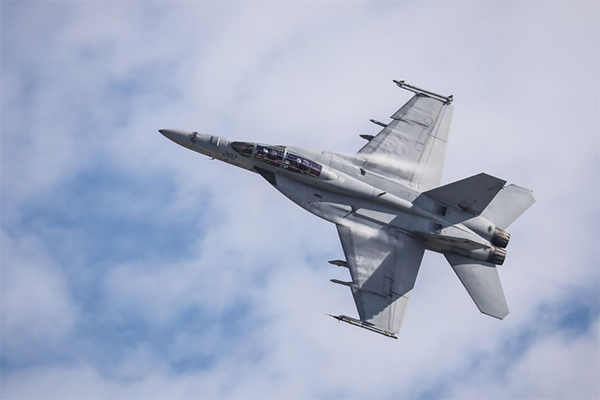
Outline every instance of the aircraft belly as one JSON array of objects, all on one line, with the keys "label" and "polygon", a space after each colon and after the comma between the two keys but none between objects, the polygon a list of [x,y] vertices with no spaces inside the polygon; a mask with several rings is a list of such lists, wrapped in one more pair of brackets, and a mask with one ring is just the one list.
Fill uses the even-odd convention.
[{"label": "aircraft belly", "polygon": [[379,229],[384,225],[389,235],[396,236],[401,232],[410,232],[418,226],[418,222],[421,218],[412,214],[393,208],[369,199],[348,196],[333,192],[292,179],[282,174],[277,174],[277,184],[276,189],[299,206],[325,220],[338,224],[343,223],[351,217],[367,227]]},{"label": "aircraft belly", "polygon": [[346,225],[360,225],[362,230],[376,232],[386,232],[389,236],[397,238],[406,234],[419,238],[428,250],[441,253],[445,252],[466,255],[476,249],[485,248],[489,246],[488,242],[468,229],[460,225],[443,226],[430,219],[382,204],[377,201],[360,197],[354,197],[327,190],[293,179],[283,174],[276,174],[277,183],[276,188],[292,201],[311,213],[332,223]]}]

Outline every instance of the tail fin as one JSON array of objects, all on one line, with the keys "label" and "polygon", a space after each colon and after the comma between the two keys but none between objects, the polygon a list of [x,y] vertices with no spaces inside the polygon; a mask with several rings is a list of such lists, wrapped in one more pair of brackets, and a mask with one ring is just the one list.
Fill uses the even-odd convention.
[{"label": "tail fin", "polygon": [[475,215],[480,215],[486,208],[494,198],[503,188],[506,181],[500,179],[484,173],[479,174],[422,193],[431,198],[461,209]]},{"label": "tail fin", "polygon": [[501,229],[505,229],[510,225],[532,205],[536,202],[532,191],[512,184],[502,189],[493,199],[485,209],[481,215]]}]

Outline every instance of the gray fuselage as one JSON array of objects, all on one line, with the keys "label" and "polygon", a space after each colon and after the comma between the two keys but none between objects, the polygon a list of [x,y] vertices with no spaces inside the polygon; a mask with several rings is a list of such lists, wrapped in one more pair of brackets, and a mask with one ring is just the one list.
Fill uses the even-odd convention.
[{"label": "gray fuselage", "polygon": [[288,198],[306,210],[328,221],[338,224],[351,213],[361,218],[364,225],[379,229],[383,226],[389,235],[406,234],[420,239],[428,250],[443,253],[454,253],[477,260],[487,261],[496,264],[502,264],[506,254],[504,248],[508,243],[509,235],[484,218],[431,198],[403,178],[393,179],[378,173],[361,157],[344,155],[332,152],[289,146],[274,146],[245,142],[233,142],[227,138],[181,130],[160,130],[162,134],[171,140],[189,149],[261,175]]}]

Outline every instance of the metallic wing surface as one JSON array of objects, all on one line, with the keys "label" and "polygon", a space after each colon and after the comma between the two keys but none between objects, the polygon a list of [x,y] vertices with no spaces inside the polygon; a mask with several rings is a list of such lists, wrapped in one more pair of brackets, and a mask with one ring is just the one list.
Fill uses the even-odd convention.
[{"label": "metallic wing surface", "polygon": [[417,93],[391,117],[393,121],[386,125],[373,121],[381,125],[385,125],[383,129],[358,152],[364,159],[365,168],[376,171],[384,175],[405,180],[423,191],[439,186],[443,167],[453,107],[451,106],[452,96],[445,97],[420,90],[400,82],[395,81],[398,86]]},{"label": "metallic wing surface", "polygon": [[337,225],[338,230],[346,260],[352,279],[350,286],[361,321],[368,323],[388,333],[396,333],[400,331],[401,325],[411,292],[415,283],[425,249],[424,245],[418,240],[401,232],[387,232],[384,227],[377,229],[361,223],[354,218],[349,224]]},{"label": "metallic wing surface", "polygon": [[502,319],[509,314],[509,310],[501,284],[496,266],[492,263],[470,259],[456,254],[444,253],[445,257],[449,262],[465,288],[479,309],[482,313],[499,319]]}]

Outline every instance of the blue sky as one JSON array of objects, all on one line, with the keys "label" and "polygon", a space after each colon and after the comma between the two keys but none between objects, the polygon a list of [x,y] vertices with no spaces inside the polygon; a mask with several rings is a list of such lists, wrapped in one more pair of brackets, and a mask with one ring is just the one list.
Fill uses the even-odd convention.
[{"label": "blue sky", "polygon": [[[595,2],[1,2],[1,398],[599,398],[599,122],[599,4]],[[364,144],[358,134],[378,132],[368,118],[384,120],[411,97],[390,82],[397,78],[456,98],[443,182],[451,182],[483,171],[535,191],[538,202],[512,226],[508,258],[500,272],[511,313],[503,322],[481,316],[442,255],[426,254],[398,342],[338,324],[323,313],[356,314],[350,292],[328,281],[348,277],[326,261],[343,257],[335,227],[303,212],[258,177],[178,147],[157,133],[160,128],[191,129],[237,139],[315,147],[352,153]]]}]

